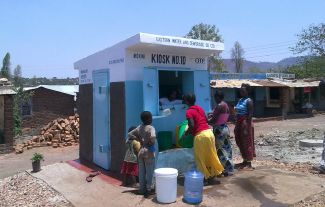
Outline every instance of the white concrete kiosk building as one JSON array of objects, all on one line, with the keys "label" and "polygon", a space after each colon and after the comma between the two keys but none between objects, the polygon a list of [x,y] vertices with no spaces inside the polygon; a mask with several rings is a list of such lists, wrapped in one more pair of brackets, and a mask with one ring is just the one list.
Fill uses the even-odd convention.
[{"label": "white concrete kiosk building", "polygon": [[[184,104],[166,105],[159,106],[159,98],[166,97],[167,90],[172,87],[180,89],[184,95],[191,92],[195,94],[197,98],[196,104],[200,106],[207,112],[211,112],[211,107],[209,71],[207,71],[207,57],[212,54],[221,52],[225,49],[223,43],[149,34],[139,33],[110,47],[82,59],[74,63],[74,67],[79,70],[79,106],[78,110],[80,118],[80,158],[94,163],[108,170],[120,171],[125,154],[125,141],[129,127],[142,124],[140,117],[141,111],[150,111],[154,118],[152,124],[155,128],[157,133],[161,131],[172,131],[175,144],[175,127],[185,120],[185,113],[187,109]],[[186,162],[189,164],[194,162],[193,149],[180,149],[156,153],[156,167],[173,167],[178,169],[181,174],[188,169]],[[167,108],[171,109],[171,115],[163,116],[162,111]]]}]

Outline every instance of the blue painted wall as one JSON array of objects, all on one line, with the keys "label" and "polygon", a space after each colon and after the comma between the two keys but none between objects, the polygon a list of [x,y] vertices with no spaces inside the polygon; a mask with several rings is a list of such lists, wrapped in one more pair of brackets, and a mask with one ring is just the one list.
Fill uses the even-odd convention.
[{"label": "blue painted wall", "polygon": [[[143,110],[143,82],[141,81],[126,81],[125,84],[125,96],[126,102],[125,100],[126,108],[126,136],[128,132],[128,129],[132,126],[137,126],[142,124],[140,117],[140,115]],[[128,138],[127,136],[126,139]]]},{"label": "blue painted wall", "polygon": [[256,101],[262,101],[266,100],[266,87],[255,87],[256,93]]}]

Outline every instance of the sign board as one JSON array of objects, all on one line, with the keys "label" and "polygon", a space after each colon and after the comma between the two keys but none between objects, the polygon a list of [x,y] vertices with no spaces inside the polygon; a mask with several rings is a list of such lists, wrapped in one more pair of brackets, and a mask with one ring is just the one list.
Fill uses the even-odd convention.
[{"label": "sign board", "polygon": [[311,87],[304,87],[304,93],[311,93]]},{"label": "sign board", "polygon": [[220,42],[215,42],[202,40],[192,39],[177,37],[168,36],[154,35],[150,34],[140,33],[141,38],[140,39],[141,42],[146,43],[161,45],[171,46],[182,47],[200,49],[208,50],[217,51],[219,52],[224,50],[224,44]]},{"label": "sign board", "polygon": [[291,78],[289,79],[293,78],[293,79],[295,78],[295,74],[290,74],[276,73],[266,73],[266,78]]},{"label": "sign board", "polygon": [[255,79],[259,80],[266,79],[266,74],[260,73],[261,74],[245,73],[210,73],[210,80],[220,80],[237,79]]}]

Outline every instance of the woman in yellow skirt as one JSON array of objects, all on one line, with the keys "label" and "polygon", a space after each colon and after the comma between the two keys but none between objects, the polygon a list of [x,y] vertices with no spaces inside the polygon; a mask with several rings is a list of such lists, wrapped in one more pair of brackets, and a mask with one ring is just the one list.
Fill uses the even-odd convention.
[{"label": "woman in yellow skirt", "polygon": [[205,185],[209,183],[210,179],[217,175],[221,174],[224,169],[220,162],[216,152],[215,143],[215,138],[207,123],[207,119],[204,111],[199,105],[195,105],[196,99],[195,95],[192,93],[186,94],[185,101],[186,105],[189,107],[186,113],[186,118],[188,121],[188,130],[182,135],[181,139],[185,138],[188,134],[192,134],[194,138],[194,156],[196,165],[198,170],[204,174],[205,178]]}]

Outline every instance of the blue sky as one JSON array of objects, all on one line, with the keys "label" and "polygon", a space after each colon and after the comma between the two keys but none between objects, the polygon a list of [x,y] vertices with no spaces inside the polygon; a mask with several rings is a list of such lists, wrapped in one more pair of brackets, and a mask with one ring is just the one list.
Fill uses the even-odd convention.
[{"label": "blue sky", "polygon": [[297,1],[289,0],[251,0],[241,1],[237,0],[229,1],[206,0],[196,1],[167,0],[161,1],[146,1],[73,0],[0,0],[0,59],[2,60],[7,52],[11,53],[12,72],[19,63],[22,67],[23,77],[55,77],[62,78],[78,76],[78,72],[73,69],[73,63],[82,58],[112,45],[140,32],[162,35],[177,36],[182,37],[190,30],[193,25],[201,23],[216,25],[219,29],[225,44],[225,51],[221,54],[225,59],[230,57],[229,51],[233,46],[235,41],[239,42],[246,52],[246,59],[253,61],[265,61],[276,62],[293,55],[287,47],[293,46],[297,39],[295,35],[312,23],[317,24],[325,21],[325,0],[301,0]]}]

